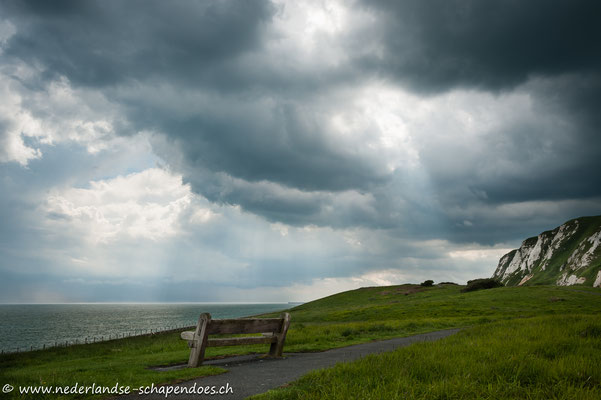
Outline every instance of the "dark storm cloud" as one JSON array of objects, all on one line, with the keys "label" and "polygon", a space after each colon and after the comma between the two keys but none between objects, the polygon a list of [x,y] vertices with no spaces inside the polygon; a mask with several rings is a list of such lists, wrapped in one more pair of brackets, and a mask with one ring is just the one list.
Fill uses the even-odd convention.
[{"label": "dark storm cloud", "polygon": [[[441,146],[434,143],[422,153],[434,180],[441,192],[454,190],[458,187],[449,183],[461,181],[466,189],[463,196],[448,196],[453,202],[462,197],[464,203],[468,201],[482,202],[494,207],[502,204],[544,200],[549,201],[562,201],[574,199],[592,199],[601,197],[601,158],[599,154],[601,143],[598,127],[598,114],[592,105],[586,102],[576,110],[576,104],[582,103],[587,93],[598,90],[601,95],[601,88],[594,85],[595,80],[591,80],[591,87],[586,90],[577,90],[555,80],[549,80],[543,86],[537,85],[530,90],[531,95],[537,99],[538,105],[531,119],[507,123],[499,130],[494,130],[473,149],[465,149],[464,164],[459,174],[449,176],[444,167],[448,163],[436,152],[441,150]],[[545,99],[545,95],[555,96],[553,100]],[[574,217],[585,211],[575,211]],[[461,153],[455,151],[454,156]]]},{"label": "dark storm cloud", "polygon": [[[419,154],[450,220],[448,226],[457,239],[460,235],[450,209],[484,204],[493,208],[503,204],[545,200],[595,199],[601,196],[600,118],[601,90],[601,24],[597,23],[601,10],[601,3],[592,0],[572,1],[516,1],[436,0],[428,1],[408,0],[404,1],[365,1],[363,6],[376,12],[382,25],[371,32],[372,37],[381,43],[383,50],[379,54],[361,58],[358,62],[364,69],[389,77],[416,92],[431,95],[456,89],[474,89],[496,93],[507,93],[517,89],[532,96],[537,114],[536,121],[510,122],[485,137],[465,145],[457,144],[453,134],[449,140],[426,140]],[[495,209],[499,218],[476,234],[477,228],[461,226],[460,230],[472,232],[472,237],[481,237],[492,226],[505,227],[502,213]],[[575,216],[586,211],[578,208],[570,210]],[[504,240],[511,236],[497,235],[493,240]]]},{"label": "dark storm cloud", "polygon": [[483,89],[502,90],[516,86],[534,75],[555,75],[577,72],[585,73],[590,72],[598,73],[601,65],[601,26],[598,22],[598,17],[601,13],[601,3],[594,0],[479,1],[475,0],[414,0],[396,1],[364,1],[366,7],[372,7],[381,12],[382,29],[377,32],[386,50],[382,58],[374,60],[363,60],[368,64],[374,62],[373,67],[393,75],[414,89],[429,92],[436,92],[459,86],[477,87]]},{"label": "dark storm cloud", "polygon": [[8,44],[5,54],[33,63],[39,63],[46,77],[67,76],[72,83],[99,87],[118,84],[128,80],[173,79],[177,80],[213,82],[216,78],[222,86],[220,69],[226,67],[228,61],[247,51],[251,51],[260,41],[262,24],[267,21],[275,10],[268,2],[255,0],[238,3],[219,1],[215,2],[109,1],[59,1],[50,3],[35,1],[3,1],[3,10],[19,28]]},{"label": "dark storm cloud", "polygon": [[[153,130],[163,133],[179,146],[184,158],[182,168],[190,172],[187,178],[197,191],[212,200],[241,205],[251,211],[270,215],[270,220],[287,213],[293,217],[277,220],[302,220],[302,215],[315,215],[319,205],[309,205],[306,200],[284,201],[268,194],[257,196],[258,189],[242,190],[238,187],[218,186],[230,182],[221,175],[252,183],[266,181],[305,191],[326,191],[365,190],[388,179],[380,162],[358,150],[344,148],[328,138],[326,114],[307,104],[306,91],[323,83],[327,71],[285,70],[285,60],[272,59],[262,51],[264,29],[276,10],[269,2],[152,2],[65,2],[53,7],[38,3],[7,2],[4,8],[18,28],[6,45],[5,55],[39,66],[48,79],[64,76],[74,85],[105,90],[104,94],[127,110],[129,123],[121,131]],[[175,95],[166,101],[164,90]],[[190,100],[184,97],[184,92],[192,93]],[[146,91],[136,93],[141,86]]]},{"label": "dark storm cloud", "polygon": [[[506,216],[493,208],[504,203],[600,197],[601,166],[598,104],[601,99],[601,25],[597,23],[601,4],[595,1],[433,1],[365,2],[362,8],[374,14],[376,21],[335,41],[336,50],[345,54],[344,62],[328,63],[316,58],[294,64],[296,48],[286,46],[287,38],[275,38],[271,25],[279,10],[267,1],[237,2],[113,2],[2,2],[2,13],[18,30],[5,44],[3,56],[11,62],[23,61],[39,68],[44,79],[32,80],[32,86],[65,76],[74,87],[98,89],[127,115],[120,135],[149,129],[168,138],[154,150],[179,171],[196,192],[217,203],[236,204],[267,219],[297,225],[400,227],[404,234],[420,237],[444,237],[475,242],[486,232],[502,226]],[[412,177],[404,171],[391,171],[377,150],[370,150],[366,140],[379,133],[376,126],[363,127],[345,140],[333,134],[328,117],[353,103],[335,95],[336,89],[358,87],[373,80],[396,82],[418,94],[432,97],[458,88],[504,94],[518,89],[532,97],[538,117],[533,120],[512,120],[466,143],[457,143],[462,132],[451,131],[446,121],[435,124],[435,132],[413,131],[425,177]],[[463,222],[477,216],[482,207],[489,207],[487,227]],[[508,234],[498,234],[491,241],[508,239]],[[287,50],[273,52],[274,42]],[[428,185],[415,185],[418,179],[428,180]]]},{"label": "dark storm cloud", "polygon": [[[365,190],[373,183],[381,183],[387,178],[376,161],[360,153],[349,154],[345,148],[336,148],[341,145],[328,139],[325,118],[313,109],[303,112],[307,107],[290,104],[275,103],[257,98],[250,104],[244,99],[214,96],[213,103],[194,108],[189,115],[180,116],[176,119],[158,110],[154,115],[140,116],[134,119],[152,122],[149,126],[164,132],[181,143],[181,151],[186,161],[195,169],[205,168],[214,173],[224,173],[249,182],[269,181],[304,190],[328,190],[337,191],[351,189]],[[207,194],[215,197],[216,192]]]},{"label": "dark storm cloud", "polygon": [[[601,146],[599,107],[601,96],[601,28],[597,16],[601,14],[601,3],[592,0],[514,1],[438,0],[426,1],[365,1],[366,6],[378,9],[385,22],[377,34],[386,49],[382,58],[375,61],[374,68],[384,74],[392,76],[418,92],[435,93],[455,88],[474,88],[496,91],[506,91],[527,83],[532,78],[542,77],[544,84],[529,84],[527,89],[541,105],[539,118],[544,119],[560,114],[571,126],[509,126],[489,139],[486,153],[472,165],[480,169],[487,158],[493,162],[501,160],[524,166],[517,174],[499,169],[490,174],[477,171],[470,185],[487,193],[491,201],[523,201],[537,199],[560,199],[601,195],[601,162],[598,151]],[[432,170],[445,169],[434,144]]]}]

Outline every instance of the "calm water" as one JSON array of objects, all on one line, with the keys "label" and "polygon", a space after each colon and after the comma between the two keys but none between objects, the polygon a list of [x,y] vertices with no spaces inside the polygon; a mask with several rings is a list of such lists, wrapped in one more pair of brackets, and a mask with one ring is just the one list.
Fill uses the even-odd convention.
[{"label": "calm water", "polygon": [[165,330],[177,327],[195,325],[200,312],[210,312],[213,318],[234,318],[259,314],[289,308],[290,304],[234,304],[197,303],[193,304],[66,304],[0,305],[0,351],[30,350],[30,346],[40,348],[44,345],[53,347],[56,343],[77,342],[81,343],[88,339],[112,336],[145,332],[149,330]]}]

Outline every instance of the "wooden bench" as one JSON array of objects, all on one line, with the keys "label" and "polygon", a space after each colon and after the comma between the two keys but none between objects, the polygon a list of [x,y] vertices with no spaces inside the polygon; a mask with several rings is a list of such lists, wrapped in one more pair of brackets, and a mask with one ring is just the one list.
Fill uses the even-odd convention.
[{"label": "wooden bench", "polygon": [[[276,357],[281,357],[285,339],[290,322],[290,313],[282,313],[280,318],[274,318],[218,319],[212,320],[210,313],[202,313],[199,318],[195,331],[185,331],[181,333],[181,338],[188,341],[188,344],[191,349],[188,363],[188,367],[196,367],[202,364],[206,347],[211,346],[226,346],[270,343],[269,356]],[[252,334],[255,333],[260,333],[264,336],[244,337],[212,338],[210,340],[207,335],[220,334]]]}]

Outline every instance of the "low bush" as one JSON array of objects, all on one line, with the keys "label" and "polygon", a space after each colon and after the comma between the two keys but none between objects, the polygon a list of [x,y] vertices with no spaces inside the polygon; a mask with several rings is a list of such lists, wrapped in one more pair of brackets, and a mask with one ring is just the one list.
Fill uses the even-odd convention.
[{"label": "low bush", "polygon": [[424,287],[429,287],[433,286],[434,281],[432,280],[427,280],[423,282],[420,285]]},{"label": "low bush", "polygon": [[341,336],[345,337],[349,337],[354,335],[358,333],[357,331],[353,329],[347,328],[348,329],[344,329],[341,333]]},{"label": "low bush", "polygon": [[505,286],[501,282],[495,279],[491,278],[486,278],[482,279],[478,279],[467,281],[467,286],[460,291],[462,292],[468,292],[486,289],[490,289]]}]

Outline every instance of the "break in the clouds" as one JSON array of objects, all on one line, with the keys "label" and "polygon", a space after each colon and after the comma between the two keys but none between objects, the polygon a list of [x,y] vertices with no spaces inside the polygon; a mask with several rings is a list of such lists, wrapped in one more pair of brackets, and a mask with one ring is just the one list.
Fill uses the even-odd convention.
[{"label": "break in the clouds", "polygon": [[524,239],[579,215],[598,214],[601,208],[601,167],[598,105],[601,99],[601,26],[595,21],[601,7],[596,1],[483,2],[472,0],[436,1],[175,1],[74,1],[0,1],[0,72],[1,270],[5,279],[2,301],[167,300],[304,300],[350,287],[435,279],[462,281],[491,274],[500,255]]}]

